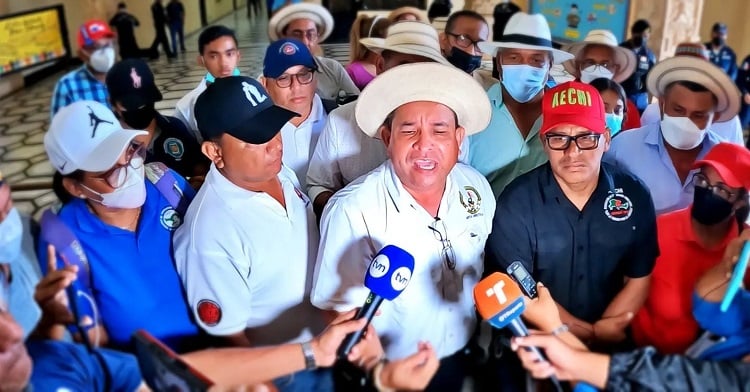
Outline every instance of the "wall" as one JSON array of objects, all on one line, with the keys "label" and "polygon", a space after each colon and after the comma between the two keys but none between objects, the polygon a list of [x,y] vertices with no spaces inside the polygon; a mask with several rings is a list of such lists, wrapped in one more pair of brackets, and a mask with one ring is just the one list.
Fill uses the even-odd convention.
[{"label": "wall", "polygon": [[728,27],[728,45],[734,49],[740,62],[748,55],[750,55],[750,24],[747,22],[750,15],[750,1],[746,0],[705,0],[702,21],[700,25],[700,36],[703,42],[709,41],[711,36],[711,29],[714,23],[720,21],[726,23]]}]

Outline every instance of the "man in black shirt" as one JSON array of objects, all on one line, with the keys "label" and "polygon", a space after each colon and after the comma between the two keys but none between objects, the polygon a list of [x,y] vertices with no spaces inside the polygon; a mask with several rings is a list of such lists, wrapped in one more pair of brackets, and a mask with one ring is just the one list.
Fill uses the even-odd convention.
[{"label": "man in black shirt", "polygon": [[171,35],[173,53],[177,54],[177,41],[179,37],[180,48],[182,52],[186,51],[184,44],[184,26],[185,12],[184,7],[180,0],[171,0],[166,9],[167,16],[169,24],[169,28]]},{"label": "man in black shirt", "polygon": [[648,48],[647,43],[651,33],[649,21],[643,20],[637,20],[631,28],[631,38],[620,44],[620,46],[633,50],[636,57],[636,69],[634,73],[621,84],[626,93],[627,97],[635,104],[641,114],[648,105],[648,92],[646,84],[646,79],[650,70],[656,63],[656,58],[653,52]]},{"label": "man in black shirt", "polygon": [[176,54],[171,51],[169,42],[166,34],[166,30],[167,17],[161,0],[155,0],[151,7],[152,16],[156,35],[151,47],[151,51],[154,53],[154,57],[158,57],[158,47],[160,44],[169,58],[175,58]]},{"label": "man in black shirt", "polygon": [[503,34],[503,32],[508,21],[515,13],[521,11],[520,7],[508,0],[502,0],[495,6],[493,14],[494,21],[493,28],[493,41],[497,41]]},{"label": "man in black shirt", "polygon": [[143,53],[137,44],[134,34],[134,28],[139,26],[140,24],[137,18],[131,14],[127,12],[126,5],[123,1],[118,4],[118,11],[109,22],[110,25],[115,28],[117,32],[118,43],[121,59],[136,58],[141,57]]},{"label": "man in black shirt", "polygon": [[142,139],[135,139],[148,146],[147,162],[162,162],[182,176],[188,178],[193,185],[199,184],[209,167],[209,162],[201,152],[200,145],[184,123],[173,117],[160,115],[155,108],[155,102],[162,101],[162,95],[155,84],[153,74],[146,63],[139,59],[123,60],[114,65],[107,75],[106,82],[113,108],[124,128],[146,130],[149,134]]}]

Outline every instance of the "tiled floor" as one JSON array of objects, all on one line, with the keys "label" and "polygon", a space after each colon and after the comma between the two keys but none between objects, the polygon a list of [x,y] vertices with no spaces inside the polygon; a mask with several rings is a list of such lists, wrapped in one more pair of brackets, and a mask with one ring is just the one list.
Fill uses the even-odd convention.
[{"label": "tiled floor", "polygon": [[[56,82],[65,72],[62,72],[0,100],[0,170],[14,189],[13,197],[20,210],[38,216],[42,209],[57,200],[51,190],[52,168],[49,164],[43,146],[43,138],[49,123],[49,109],[52,91]],[[156,108],[165,114],[171,114],[176,103],[181,97],[196,86],[205,74],[205,69],[197,64],[197,33],[186,39],[187,52],[179,55],[177,60],[170,62],[163,55],[159,60],[150,62],[156,81],[164,96],[164,100],[156,104]],[[244,75],[259,76],[265,49],[268,44],[266,18],[248,19],[245,15],[245,10],[241,9],[217,22],[234,29],[237,34],[242,55],[240,67]],[[344,44],[323,45],[326,56],[345,62],[348,57],[348,45]],[[43,189],[24,190],[28,187]]]}]

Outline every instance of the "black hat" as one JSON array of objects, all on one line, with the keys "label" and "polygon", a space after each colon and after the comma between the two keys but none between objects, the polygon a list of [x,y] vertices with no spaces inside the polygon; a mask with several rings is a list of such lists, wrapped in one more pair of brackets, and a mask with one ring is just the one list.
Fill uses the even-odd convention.
[{"label": "black hat", "polygon": [[722,34],[726,34],[728,30],[728,28],[726,24],[724,23],[718,22],[714,24],[712,28],[712,32],[714,32]]},{"label": "black hat", "polygon": [[204,140],[209,140],[219,137],[225,133],[251,144],[264,144],[271,140],[291,118],[299,116],[299,114],[275,105],[262,85],[254,79],[242,76],[231,76],[218,79],[207,87],[205,91],[198,97],[195,106],[195,115],[198,128]]},{"label": "black hat", "polygon": [[162,95],[155,83],[153,74],[148,65],[143,60],[137,59],[126,59],[113,65],[106,75],[106,83],[108,91],[112,101],[118,102],[127,110],[133,110],[149,104],[162,100]]}]

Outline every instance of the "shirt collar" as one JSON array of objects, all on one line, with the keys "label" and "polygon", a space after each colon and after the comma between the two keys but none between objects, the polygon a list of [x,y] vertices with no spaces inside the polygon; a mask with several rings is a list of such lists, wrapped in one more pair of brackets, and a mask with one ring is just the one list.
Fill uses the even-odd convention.
[{"label": "shirt collar", "polygon": [[[567,198],[558,183],[551,168],[551,164],[548,162],[544,164],[545,173],[541,177],[540,188],[543,203],[546,203],[550,199],[559,196]],[[616,194],[618,190],[611,172],[607,165],[603,161],[600,165],[599,175],[596,189],[592,194],[589,199],[594,198],[597,194],[601,194],[605,192],[611,194]]]},{"label": "shirt collar", "polygon": [[[679,214],[679,227],[676,234],[678,239],[685,241],[694,243],[703,248],[703,244],[699,240],[692,227],[691,205],[688,207],[673,213]],[[739,236],[739,229],[738,225],[732,222],[730,229],[720,243],[711,249],[708,250],[717,250],[724,249],[732,239]]]},{"label": "shirt collar", "polygon": [[[390,158],[385,164],[385,169],[384,178],[386,189],[391,201],[399,212],[403,212],[411,210],[422,211],[426,212],[422,206],[418,204],[411,194],[404,188],[402,183],[395,172]],[[455,166],[448,175],[446,181],[446,186],[441,199],[438,215],[442,218],[447,216],[448,206],[448,195],[454,194],[455,182],[453,179],[453,171],[456,170]]]},{"label": "shirt collar", "polygon": [[307,126],[312,126],[317,123],[325,120],[325,111],[323,106],[322,101],[317,93],[313,96],[312,105],[310,113],[306,119],[296,127],[294,127],[291,122],[286,123],[296,129],[303,128]]},{"label": "shirt collar", "polygon": [[499,108],[503,106],[502,86],[502,82],[498,82],[493,85],[487,90],[487,94],[492,104],[495,108]]},{"label": "shirt collar", "polygon": [[[659,121],[646,125],[648,131],[644,139],[645,143],[651,145],[656,146],[660,149],[664,149],[664,141],[661,132],[660,123]],[[709,129],[706,134],[702,143],[702,150],[699,156],[705,155],[714,145],[719,143],[722,139],[713,130]]]},{"label": "shirt collar", "polygon": [[105,223],[95,214],[91,210],[84,199],[73,199],[65,205],[65,209],[70,208],[76,225],[84,232],[91,233],[104,233],[113,235],[132,234],[139,234],[144,226],[142,221],[151,217],[159,216],[158,205],[161,199],[161,194],[151,182],[145,179],[146,194],[146,198],[142,207],[141,213],[138,219],[138,230],[134,233]]},{"label": "shirt collar", "polygon": [[246,200],[257,196],[261,193],[247,190],[238,186],[225,177],[213,163],[212,163],[209,171],[206,177],[206,183],[214,189],[217,195],[223,199],[241,199]]}]

